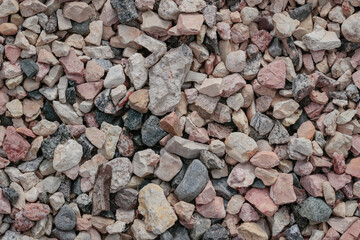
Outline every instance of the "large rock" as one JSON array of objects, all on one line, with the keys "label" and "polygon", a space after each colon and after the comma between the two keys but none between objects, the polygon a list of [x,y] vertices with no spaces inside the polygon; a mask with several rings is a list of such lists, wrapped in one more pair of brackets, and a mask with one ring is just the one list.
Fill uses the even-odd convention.
[{"label": "large rock", "polygon": [[162,115],[174,109],[179,102],[181,97],[181,87],[188,72],[189,72],[193,57],[192,50],[187,45],[183,45],[178,48],[172,49],[163,56],[161,60],[150,69],[149,74],[149,87],[150,85],[149,94],[150,98],[149,109],[154,115]]},{"label": "large rock", "polygon": [[196,198],[203,190],[205,187],[209,179],[207,170],[203,163],[202,163],[198,160],[194,160],[187,169],[185,174],[182,180],[176,189],[175,189],[174,193],[179,200],[182,201],[189,202]]},{"label": "large rock", "polygon": [[178,218],[169,203],[166,199],[163,189],[159,186],[151,183],[142,188],[139,192],[139,205],[138,210],[145,218],[146,229],[156,234],[161,234],[174,225]]}]

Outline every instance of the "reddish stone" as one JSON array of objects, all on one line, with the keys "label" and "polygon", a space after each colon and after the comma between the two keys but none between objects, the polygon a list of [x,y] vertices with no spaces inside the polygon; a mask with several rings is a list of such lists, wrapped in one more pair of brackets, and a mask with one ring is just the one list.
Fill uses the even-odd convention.
[{"label": "reddish stone", "polygon": [[228,137],[233,130],[231,127],[224,126],[216,123],[209,123],[207,128],[208,134],[210,137],[214,137],[220,139],[224,139]]},{"label": "reddish stone", "polygon": [[263,189],[253,188],[246,192],[245,199],[248,201],[257,209],[264,215],[269,217],[273,216],[278,209],[278,207],[273,201],[270,196],[270,190],[267,188]]},{"label": "reddish stone", "polygon": [[360,158],[354,158],[347,164],[345,172],[348,174],[349,174],[357,178],[360,178]]},{"label": "reddish stone", "polygon": [[210,140],[207,130],[204,128],[195,128],[190,132],[189,139],[189,140],[198,142],[203,143],[208,143]]},{"label": "reddish stone", "polygon": [[256,211],[250,204],[246,203],[244,203],[241,208],[241,210],[239,214],[240,219],[245,222],[258,221],[260,218],[259,214]]},{"label": "reddish stone", "polygon": [[8,60],[9,60],[11,64],[15,64],[18,59],[19,58],[21,53],[21,49],[15,46],[9,45],[5,45],[5,54]]},{"label": "reddish stone", "polygon": [[225,218],[226,214],[225,208],[224,205],[224,199],[220,197],[215,197],[211,202],[207,204],[199,205],[197,203],[196,208],[197,212],[206,218]]},{"label": "reddish stone", "polygon": [[241,89],[246,85],[246,82],[240,74],[236,73],[227,76],[223,78],[223,84],[224,88],[221,94],[222,97],[229,97],[233,94],[237,92]]},{"label": "reddish stone", "polygon": [[300,125],[299,129],[297,131],[298,137],[303,137],[312,140],[316,132],[316,131],[315,127],[312,122],[308,120]]},{"label": "reddish stone", "polygon": [[323,197],[322,184],[323,182],[327,181],[327,179],[324,175],[320,174],[312,174],[314,175],[310,175],[301,177],[300,182],[300,183],[309,194],[315,197]]},{"label": "reddish stone", "polygon": [[359,89],[360,87],[360,70],[352,74],[352,78],[355,84]]},{"label": "reddish stone", "polygon": [[308,196],[305,189],[299,188],[298,188],[294,186],[293,189],[294,187],[294,191],[296,195],[296,203],[300,204],[308,198]]},{"label": "reddish stone", "polygon": [[84,120],[86,124],[86,127],[94,127],[99,128],[99,124],[96,121],[95,116],[95,112],[90,112],[92,113],[88,113],[84,115]]},{"label": "reddish stone", "polygon": [[273,37],[270,33],[264,30],[261,30],[256,33],[251,39],[254,44],[258,46],[259,50],[262,52],[264,52],[266,48],[267,48],[271,41]]},{"label": "reddish stone", "polygon": [[91,222],[89,219],[83,218],[77,218],[76,221],[76,230],[81,231],[86,231],[90,229],[92,227]]},{"label": "reddish stone", "polygon": [[355,68],[359,65],[360,65],[360,50],[359,48],[355,50],[354,54],[351,58],[350,62],[354,69]]},{"label": "reddish stone", "polygon": [[211,181],[209,180],[207,184],[201,193],[196,197],[195,201],[197,205],[206,204],[207,204],[212,201],[215,197],[216,195],[215,188],[213,186]]},{"label": "reddish stone", "polygon": [[36,221],[40,220],[47,216],[50,212],[50,208],[48,205],[39,203],[29,203],[31,204],[26,204],[24,208],[23,209],[23,215],[27,218],[31,220]]},{"label": "reddish stone", "polygon": [[78,85],[77,85],[76,89],[80,96],[86,100],[93,100],[102,89],[103,87],[103,82],[105,81],[100,81],[98,82],[93,82],[85,83]]},{"label": "reddish stone", "polygon": [[325,106],[323,105],[312,102],[310,104],[304,107],[304,109],[309,118],[312,120],[319,116],[322,112]]},{"label": "reddish stone", "polygon": [[14,127],[7,127],[6,132],[6,136],[3,143],[3,148],[7,155],[9,161],[16,162],[22,159],[24,159],[30,147],[30,145],[22,136],[17,133]]},{"label": "reddish stone", "polygon": [[65,127],[67,127],[71,135],[75,137],[80,137],[84,132],[85,134],[86,127],[83,125],[68,125]]},{"label": "reddish stone", "polygon": [[28,137],[35,138],[36,136],[31,129],[24,127],[20,127],[16,129],[16,133],[17,132]]},{"label": "reddish stone", "polygon": [[72,48],[67,56],[65,57],[60,58],[59,60],[63,67],[65,71],[67,78],[79,84],[83,83],[85,82],[84,75],[84,64],[77,56],[74,49]]},{"label": "reddish stone", "polygon": [[333,164],[331,162],[328,158],[324,157],[311,156],[310,159],[310,161],[314,167],[322,167],[331,168]]},{"label": "reddish stone", "polygon": [[37,62],[37,64],[39,68],[39,69],[36,76],[35,80],[39,82],[40,81],[47,75],[50,70],[50,66],[49,64],[41,63]]},{"label": "reddish stone", "polygon": [[0,214],[10,214],[11,212],[11,205],[8,199],[3,195],[2,188],[0,188]]},{"label": "reddish stone", "polygon": [[206,60],[204,65],[205,73],[209,75],[211,75],[213,71],[215,63],[216,57],[216,55],[215,54],[211,54],[207,60]]},{"label": "reddish stone", "polygon": [[286,70],[286,66],[284,60],[278,60],[280,61],[276,61],[269,64],[263,68],[262,67],[258,73],[257,78],[257,79],[260,84],[269,88],[276,89],[280,89],[284,88],[285,84]]},{"label": "reddish stone", "polygon": [[200,30],[203,23],[204,22],[204,18],[202,14],[193,13],[189,14],[185,14],[183,13],[179,15],[176,28],[179,35],[196,35],[200,33]]},{"label": "reddish stone", "polygon": [[10,161],[4,158],[0,157],[0,169],[2,169],[9,165],[10,163]]},{"label": "reddish stone", "polygon": [[183,135],[182,131],[182,127],[179,118],[175,112],[172,112],[160,120],[159,124],[161,128],[170,134],[174,136],[174,135],[182,137],[181,136]]},{"label": "reddish stone", "polygon": [[360,155],[360,135],[353,135],[352,138],[352,143],[350,151],[352,152],[354,156],[356,156]]},{"label": "reddish stone", "polygon": [[333,172],[330,172],[326,174],[327,178],[330,183],[335,190],[338,190],[344,187],[345,187],[345,185],[351,182],[351,176],[345,173],[340,175]]},{"label": "reddish stone", "polygon": [[291,174],[279,173],[279,174],[275,183],[271,186],[270,191],[270,195],[273,200],[275,204],[280,205],[291,203],[296,201],[296,195],[294,191],[293,184],[293,177]]},{"label": "reddish stone", "polygon": [[23,211],[20,211],[15,214],[14,226],[16,230],[21,232],[29,230],[30,228],[34,226],[35,223],[29,219],[27,218],[23,215]]},{"label": "reddish stone", "polygon": [[129,157],[133,156],[134,152],[134,146],[133,137],[131,132],[126,132],[124,128],[122,132],[120,135],[119,140],[117,144],[118,152],[119,150],[120,155],[125,157]]},{"label": "reddish stone", "polygon": [[336,240],[340,238],[340,234],[333,228],[330,228],[326,233],[326,234],[322,240]]},{"label": "reddish stone", "polygon": [[294,171],[297,175],[302,176],[310,175],[312,171],[314,168],[311,162],[307,161],[296,161],[294,168]]},{"label": "reddish stone", "polygon": [[340,238],[340,240],[352,240],[359,239],[360,235],[360,220],[358,220],[352,224]]},{"label": "reddish stone", "polygon": [[249,161],[255,166],[268,169],[268,168],[272,168],[278,165],[280,161],[276,153],[268,151],[263,151],[256,153]]},{"label": "reddish stone", "polygon": [[343,192],[347,199],[352,199],[354,197],[353,192],[353,187],[352,183],[349,183],[345,185],[341,190]]}]

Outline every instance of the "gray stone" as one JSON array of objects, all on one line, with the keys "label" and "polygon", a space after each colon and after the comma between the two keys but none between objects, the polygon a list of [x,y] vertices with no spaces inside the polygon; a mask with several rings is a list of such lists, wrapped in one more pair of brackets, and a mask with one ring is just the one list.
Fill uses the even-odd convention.
[{"label": "gray stone", "polygon": [[120,23],[125,23],[136,19],[138,16],[134,0],[111,0],[110,2],[112,6],[116,11],[118,15],[118,20],[119,18]]},{"label": "gray stone", "polygon": [[299,102],[300,101],[311,93],[312,89],[313,91],[315,87],[315,83],[309,78],[309,76],[304,73],[300,74],[298,74],[293,81],[292,86],[292,91],[294,99]]},{"label": "gray stone", "polygon": [[326,222],[329,218],[332,213],[332,211],[331,207],[326,204],[321,198],[308,197],[302,204],[300,211],[299,210],[300,215],[312,221],[319,222]]},{"label": "gray stone", "polygon": [[221,169],[225,167],[225,161],[219,158],[218,156],[211,152],[206,150],[201,150],[200,153],[200,159],[208,169]]},{"label": "gray stone", "polygon": [[205,187],[209,178],[208,176],[208,172],[206,168],[203,163],[202,163],[198,160],[194,160],[189,166],[182,180],[178,186],[175,190],[174,193],[179,200],[189,202],[196,198],[202,191]]},{"label": "gray stone", "polygon": [[274,126],[274,121],[266,115],[258,112],[256,112],[256,113],[253,117],[250,122],[250,126],[251,126],[261,135],[265,135],[269,133],[273,128]]},{"label": "gray stone", "polygon": [[39,70],[39,68],[37,64],[36,64],[34,60],[30,59],[24,59],[26,60],[22,60],[20,64],[21,68],[21,69],[25,74],[28,78],[32,78],[36,75]]},{"label": "gray stone", "polygon": [[196,240],[201,240],[207,230],[211,227],[211,220],[203,217],[200,215],[196,213],[194,213],[194,227],[189,230],[190,235],[191,239]]},{"label": "gray stone", "polygon": [[155,115],[162,115],[174,109],[179,102],[181,97],[181,87],[188,72],[189,72],[191,64],[193,60],[193,55],[192,50],[185,44],[177,48],[173,48],[164,55],[159,62],[152,67],[149,72],[149,87],[150,85],[149,94],[150,100],[148,108]]},{"label": "gray stone", "polygon": [[289,134],[285,127],[278,121],[276,121],[274,126],[270,133],[268,138],[270,144],[284,144],[288,142],[289,142],[290,135]]},{"label": "gray stone", "polygon": [[180,156],[188,159],[192,159],[196,158],[200,156],[200,151],[203,150],[208,150],[208,145],[199,143],[183,138],[177,136],[173,136],[167,143],[165,147],[165,148],[168,152],[173,153]]},{"label": "gray stone", "polygon": [[74,229],[76,224],[76,218],[74,210],[68,205],[64,205],[60,210],[55,217],[54,222],[55,225],[57,229],[64,231],[69,231]]},{"label": "gray stone", "polygon": [[296,224],[292,226],[285,231],[285,233],[287,240],[303,240],[303,238],[301,234],[300,230],[297,224]]},{"label": "gray stone", "polygon": [[226,228],[219,224],[214,224],[206,231],[203,237],[203,240],[225,240],[229,239],[229,232]]},{"label": "gray stone", "polygon": [[160,139],[167,135],[166,131],[165,131],[160,127],[159,123],[160,119],[157,117],[152,115],[145,121],[141,129],[141,133],[142,141],[146,146],[152,147],[156,145]]}]

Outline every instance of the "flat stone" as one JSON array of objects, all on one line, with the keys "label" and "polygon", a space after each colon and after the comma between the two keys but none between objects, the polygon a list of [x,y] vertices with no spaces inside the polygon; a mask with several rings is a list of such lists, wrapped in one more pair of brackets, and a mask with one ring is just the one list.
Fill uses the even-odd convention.
[{"label": "flat stone", "polygon": [[203,144],[194,142],[187,139],[176,136],[173,136],[167,143],[165,147],[165,148],[168,152],[173,153],[180,156],[188,159],[192,159],[196,158],[200,156],[200,151],[203,150],[208,150],[208,145]]},{"label": "flat stone", "polygon": [[215,197],[212,201],[206,204],[201,205],[197,205],[196,208],[197,212],[203,216],[203,217],[210,218],[223,218],[226,216],[226,212],[224,206],[224,199],[220,197]]},{"label": "flat stone", "polygon": [[74,49],[71,49],[68,55],[65,57],[60,58],[59,60],[63,67],[65,71],[66,75],[67,78],[79,84],[83,83],[85,82],[84,75],[84,63],[80,61],[80,60],[77,56]]},{"label": "flat stone", "polygon": [[104,81],[104,87],[107,88],[115,88],[125,82],[125,77],[123,69],[121,65],[116,65],[112,67],[111,67],[108,72]]},{"label": "flat stone", "polygon": [[106,166],[101,165],[98,169],[92,197],[92,213],[93,215],[97,215],[101,213],[103,211],[109,211],[110,209],[110,191],[112,175],[112,167],[109,165],[104,165]]}]

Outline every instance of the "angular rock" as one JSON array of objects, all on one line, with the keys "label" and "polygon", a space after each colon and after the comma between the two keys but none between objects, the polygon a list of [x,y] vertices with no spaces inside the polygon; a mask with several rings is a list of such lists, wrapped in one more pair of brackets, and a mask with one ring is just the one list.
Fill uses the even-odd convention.
[{"label": "angular rock", "polygon": [[148,184],[139,191],[139,209],[138,207],[140,213],[145,216],[146,229],[156,234],[160,234],[164,232],[169,228],[174,225],[178,218],[177,217],[174,211],[171,207],[169,203],[166,199],[162,188],[154,184]]},{"label": "angular rock", "polygon": [[[187,45],[183,45],[177,48],[172,49],[163,56],[159,62],[152,67],[149,71],[149,84],[150,88],[149,93],[150,100],[149,105],[149,110],[155,115],[162,115],[169,111],[173,110],[180,101],[181,90],[181,86],[187,74],[190,69],[191,64],[193,55],[191,50]],[[171,76],[171,82],[169,82],[169,76]],[[182,59],[181,63],[177,59]]]}]

